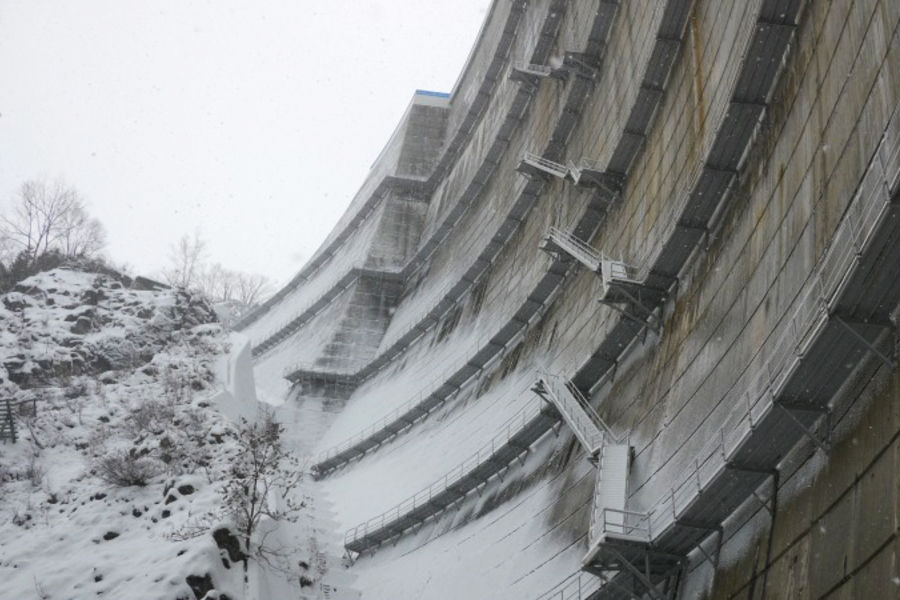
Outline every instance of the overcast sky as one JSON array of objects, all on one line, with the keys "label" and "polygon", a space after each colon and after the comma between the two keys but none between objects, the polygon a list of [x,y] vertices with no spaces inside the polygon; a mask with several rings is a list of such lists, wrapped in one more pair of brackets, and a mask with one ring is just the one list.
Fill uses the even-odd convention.
[{"label": "overcast sky", "polygon": [[89,211],[103,222],[109,234],[108,254],[116,263],[128,262],[137,273],[151,273],[165,266],[172,243],[197,229],[208,244],[209,259],[232,269],[265,274],[280,284],[292,276],[313,253],[346,207],[405,110],[415,89],[451,91],[478,33],[491,0],[422,1],[418,0],[78,0],[0,0],[0,202],[7,202],[26,179],[63,177],[86,197]]}]

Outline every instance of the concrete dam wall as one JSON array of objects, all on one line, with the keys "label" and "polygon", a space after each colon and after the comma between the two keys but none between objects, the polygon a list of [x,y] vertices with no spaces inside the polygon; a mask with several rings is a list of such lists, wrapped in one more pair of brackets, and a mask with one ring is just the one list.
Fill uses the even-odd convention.
[{"label": "concrete dam wall", "polygon": [[366,598],[879,598],[900,596],[900,373],[896,361],[896,321],[900,295],[900,4],[893,0],[658,0],[496,0],[452,94],[418,93],[346,213],[311,260],[283,290],[237,326],[253,340],[256,374],[263,396],[305,406],[322,426],[308,444],[317,493],[330,503],[356,589]]}]

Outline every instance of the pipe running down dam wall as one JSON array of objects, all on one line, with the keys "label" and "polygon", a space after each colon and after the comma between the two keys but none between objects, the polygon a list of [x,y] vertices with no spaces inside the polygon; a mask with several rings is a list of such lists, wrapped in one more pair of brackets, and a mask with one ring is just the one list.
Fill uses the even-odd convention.
[{"label": "pipe running down dam wall", "polygon": [[355,583],[366,600],[406,598],[900,598],[900,370],[897,366],[897,315],[900,304],[900,4],[893,0],[495,0],[452,94],[419,92],[345,214],[313,258],[282,291],[236,326],[253,340],[256,376],[265,394],[320,408],[323,429],[309,444],[314,488],[330,501]]}]

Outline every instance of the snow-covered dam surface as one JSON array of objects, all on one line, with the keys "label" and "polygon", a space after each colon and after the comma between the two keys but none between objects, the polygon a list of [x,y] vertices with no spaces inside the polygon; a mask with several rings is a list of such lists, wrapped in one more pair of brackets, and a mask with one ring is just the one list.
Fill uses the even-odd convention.
[{"label": "snow-covered dam surface", "polygon": [[807,0],[494,0],[466,66],[451,94],[419,91],[347,211],[317,253],[286,287],[236,327],[251,338],[260,397],[297,408],[318,504],[327,507],[350,582],[325,589],[329,598],[457,600],[463,598],[888,598],[900,596],[900,468],[900,375],[896,360],[896,319],[900,296],[900,6],[895,0],[815,2]]}]

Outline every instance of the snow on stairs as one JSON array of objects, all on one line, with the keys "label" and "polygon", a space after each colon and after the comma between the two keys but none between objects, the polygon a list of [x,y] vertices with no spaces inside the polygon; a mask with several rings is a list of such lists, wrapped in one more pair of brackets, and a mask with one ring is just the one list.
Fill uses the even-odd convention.
[{"label": "snow on stairs", "polygon": [[569,381],[559,376],[545,374],[535,385],[533,390],[546,401],[552,404],[561,414],[591,458],[595,459],[601,451],[603,447],[609,443],[619,444],[620,440],[601,419],[578,389]]},{"label": "snow on stairs", "polygon": [[434,519],[451,508],[458,508],[470,493],[477,490],[481,491],[494,476],[502,479],[502,474],[518,460],[524,465],[524,457],[538,440],[555,428],[561,419],[557,410],[553,405],[540,401],[530,404],[509,421],[497,436],[480,449],[477,453],[423,490],[383,513],[346,531],[344,546],[347,551],[359,555],[367,551],[374,551],[383,544],[395,541],[409,532],[416,531],[425,523]]}]

